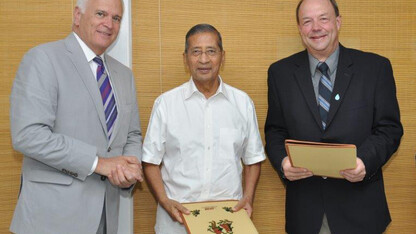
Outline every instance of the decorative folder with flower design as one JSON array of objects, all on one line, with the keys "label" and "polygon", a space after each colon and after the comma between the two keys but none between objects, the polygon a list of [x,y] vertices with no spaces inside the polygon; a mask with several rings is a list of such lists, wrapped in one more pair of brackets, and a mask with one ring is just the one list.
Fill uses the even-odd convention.
[{"label": "decorative folder with flower design", "polygon": [[337,178],[343,178],[339,172],[345,169],[351,169],[356,167],[356,146],[352,144],[338,144],[314,142],[291,140],[287,139],[285,142],[286,151],[289,157],[292,166],[305,168],[311,171],[316,175]]},{"label": "decorative folder with flower design", "polygon": [[232,208],[237,204],[238,200],[228,200],[226,201],[198,202],[194,203],[182,203],[191,213],[188,215],[182,214],[182,215],[188,234],[211,234],[213,233],[218,234],[258,234],[258,233],[252,221],[244,209],[233,213]]}]

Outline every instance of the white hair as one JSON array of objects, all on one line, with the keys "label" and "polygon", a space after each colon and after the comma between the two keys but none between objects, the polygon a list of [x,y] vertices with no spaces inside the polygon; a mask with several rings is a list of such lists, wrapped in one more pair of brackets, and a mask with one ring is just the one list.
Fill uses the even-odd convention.
[{"label": "white hair", "polygon": [[87,5],[88,0],[77,0],[76,7],[77,5],[80,9],[82,13],[85,13],[86,7],[86,3]]},{"label": "white hair", "polygon": [[[77,5],[80,9],[82,13],[85,13],[87,2],[90,0],[77,0],[76,7]],[[124,11],[124,1],[122,0],[118,0],[121,2],[122,6],[122,10]]]}]

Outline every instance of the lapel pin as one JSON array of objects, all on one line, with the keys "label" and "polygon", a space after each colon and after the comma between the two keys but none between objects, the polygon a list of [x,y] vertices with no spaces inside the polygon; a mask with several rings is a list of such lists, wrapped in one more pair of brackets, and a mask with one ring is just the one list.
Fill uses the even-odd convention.
[{"label": "lapel pin", "polygon": [[336,94],[335,99],[336,100],[338,101],[340,98],[339,94]]}]

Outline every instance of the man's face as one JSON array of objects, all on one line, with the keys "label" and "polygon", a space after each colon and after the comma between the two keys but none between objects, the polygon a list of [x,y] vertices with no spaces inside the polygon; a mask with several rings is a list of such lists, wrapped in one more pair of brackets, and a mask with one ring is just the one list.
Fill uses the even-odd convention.
[{"label": "man's face", "polygon": [[303,42],[308,51],[316,58],[323,58],[325,59],[330,56],[337,47],[339,43],[338,36],[341,24],[341,16],[336,17],[334,9],[329,0],[305,0],[301,5],[299,9],[299,21],[298,28]]},{"label": "man's face", "polygon": [[119,32],[122,15],[123,12],[121,0],[89,0],[86,5],[84,14],[79,7],[76,7],[74,11],[74,22],[75,28],[74,30],[79,36],[88,46],[92,50],[98,55],[102,54],[114,41],[116,39]]},{"label": "man's face", "polygon": [[218,38],[216,34],[211,32],[205,32],[199,33],[193,35],[188,38],[188,49],[186,53],[184,53],[184,62],[191,74],[194,82],[199,83],[204,83],[208,82],[213,81],[218,78],[220,68],[224,60],[225,56],[225,52],[220,50],[218,43]]}]

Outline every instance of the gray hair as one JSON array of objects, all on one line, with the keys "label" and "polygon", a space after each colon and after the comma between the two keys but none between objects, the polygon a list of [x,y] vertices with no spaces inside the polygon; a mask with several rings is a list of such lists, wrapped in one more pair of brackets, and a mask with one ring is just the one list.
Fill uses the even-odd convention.
[{"label": "gray hair", "polygon": [[[89,0],[77,0],[76,6],[78,6],[83,14],[84,12],[85,14],[86,6]],[[122,0],[118,0],[121,2],[122,6],[122,9],[124,13],[124,1]]]},{"label": "gray hair", "polygon": [[213,33],[217,35],[217,43],[221,51],[223,50],[222,42],[222,38],[220,33],[219,32],[214,26],[207,24],[198,24],[194,26],[187,32],[185,39],[185,53],[187,52],[189,45],[188,41],[189,37],[190,37],[196,34],[202,33],[209,32]]},{"label": "gray hair", "polygon": [[89,0],[77,0],[76,7],[77,5],[80,9],[82,13],[85,13],[86,7],[86,5]]}]

